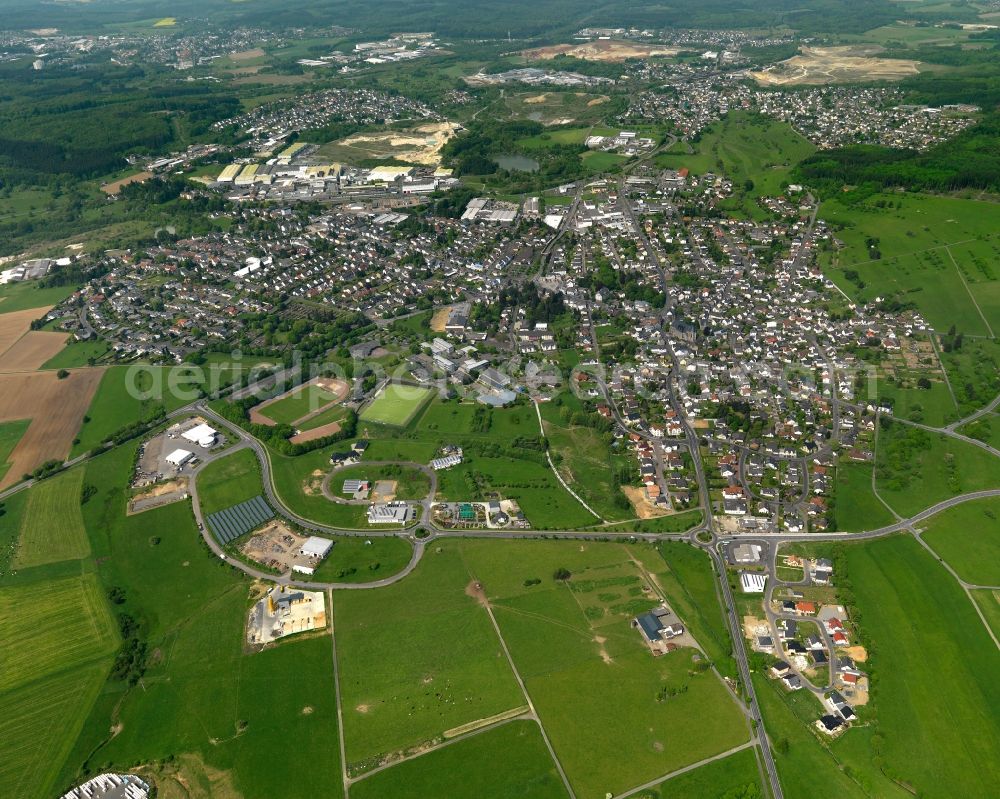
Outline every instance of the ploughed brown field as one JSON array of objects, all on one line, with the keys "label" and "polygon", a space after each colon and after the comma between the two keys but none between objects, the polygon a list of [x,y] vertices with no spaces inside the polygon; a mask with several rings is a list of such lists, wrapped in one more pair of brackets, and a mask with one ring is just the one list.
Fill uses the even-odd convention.
[{"label": "ploughed brown field", "polygon": [[39,331],[29,331],[19,338],[5,351],[0,354],[0,373],[28,371],[37,369],[58,353],[64,348],[67,338],[65,333]]},{"label": "ploughed brown field", "polygon": [[10,455],[10,467],[0,483],[0,490],[19,481],[22,475],[33,470],[48,460],[66,458],[104,372],[103,368],[71,369],[69,376],[60,380],[54,370],[38,372],[17,372],[0,374],[0,422],[31,418],[31,424]]}]

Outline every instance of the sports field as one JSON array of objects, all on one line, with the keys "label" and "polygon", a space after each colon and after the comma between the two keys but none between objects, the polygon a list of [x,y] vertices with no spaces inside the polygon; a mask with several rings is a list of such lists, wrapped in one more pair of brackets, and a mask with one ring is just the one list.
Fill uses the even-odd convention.
[{"label": "sports field", "polygon": [[991,586],[1000,585],[1000,498],[991,498],[961,504],[940,513],[924,524],[923,540],[958,573],[961,578],[969,583]]},{"label": "sports field", "polygon": [[447,797],[451,799],[509,799],[513,797],[529,797],[533,799],[564,799],[568,795],[560,779],[535,723],[531,721],[512,721],[500,727],[466,739],[373,775],[350,786],[353,799],[426,799],[430,797]]},{"label": "sports field", "polygon": [[872,642],[871,669],[877,676],[875,695],[879,735],[878,748],[886,773],[912,786],[914,791],[927,799],[994,795],[1000,780],[1000,761],[994,755],[1000,748],[1000,686],[995,677],[1000,671],[1000,654],[963,591],[948,572],[910,536],[902,535],[846,548],[846,563],[866,638]]},{"label": "sports field", "polygon": [[78,467],[42,482],[29,492],[26,509],[21,522],[16,553],[13,562],[15,569],[86,557],[90,551],[90,545],[83,524],[81,509],[81,494],[85,470]]},{"label": "sports field", "polygon": [[313,381],[295,388],[276,399],[262,404],[251,411],[251,420],[260,423],[290,424],[304,418],[317,413],[342,400],[346,395],[349,388],[346,383],[339,381],[327,381]]},{"label": "sports field", "polygon": [[472,578],[456,545],[450,544],[429,549],[416,572],[400,582],[376,591],[345,591],[334,593],[334,609],[346,747],[350,774],[375,766],[386,755],[418,746],[441,736],[446,731],[526,705],[484,609],[465,590]]},{"label": "sports field", "polygon": [[434,394],[432,389],[399,384],[390,384],[381,389],[373,401],[366,406],[359,416],[362,421],[372,422],[401,427],[405,426],[412,420],[423,405]]}]

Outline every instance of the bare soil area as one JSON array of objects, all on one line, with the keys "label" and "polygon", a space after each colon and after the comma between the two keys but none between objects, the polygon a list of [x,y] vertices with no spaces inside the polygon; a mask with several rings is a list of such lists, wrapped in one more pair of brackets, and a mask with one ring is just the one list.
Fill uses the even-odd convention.
[{"label": "bare soil area", "polygon": [[22,336],[0,356],[0,372],[11,372],[32,371],[38,369],[46,362],[60,352],[66,344],[67,334],[58,332],[34,331],[29,331]]},{"label": "bare soil area", "polygon": [[681,48],[669,46],[616,40],[606,40],[605,39],[576,44],[565,44],[536,48],[523,51],[522,55],[535,59],[551,59],[558,55],[564,54],[585,60],[605,62],[620,62],[633,58],[642,59],[656,57],[670,57],[679,53]]},{"label": "bare soil area", "polygon": [[798,55],[760,71],[749,73],[759,84],[777,86],[802,85],[814,85],[866,81],[896,81],[919,73],[920,62],[906,59],[887,59],[875,57],[882,48],[846,47],[803,47]]},{"label": "bare soil area", "polygon": [[142,183],[154,177],[153,173],[146,171],[131,175],[110,183],[103,184],[100,189],[107,194],[112,195],[117,195],[124,186],[134,183]]},{"label": "bare soil area", "polygon": [[451,308],[449,306],[435,311],[430,322],[430,328],[433,332],[444,333],[445,331],[445,327],[449,318]]},{"label": "bare soil area", "polygon": [[48,306],[5,313],[0,313],[0,356],[16,343],[23,335],[29,331],[31,322],[44,316],[53,306]]},{"label": "bare soil area", "polygon": [[667,511],[656,507],[649,499],[646,494],[644,488],[632,486],[622,486],[621,488],[632,505],[634,511],[639,519],[645,519],[654,518],[669,515]]},{"label": "bare soil area", "polygon": [[0,375],[0,422],[23,419],[30,415],[32,421],[27,430],[10,455],[10,467],[0,483],[0,490],[19,481],[22,475],[33,470],[46,461],[52,459],[65,459],[104,372],[104,368],[71,369],[69,376],[60,380],[55,371],[11,373]]},{"label": "bare soil area", "polygon": [[341,427],[338,422],[333,422],[308,430],[299,432],[292,436],[289,440],[292,444],[304,443],[335,434],[340,431]]}]

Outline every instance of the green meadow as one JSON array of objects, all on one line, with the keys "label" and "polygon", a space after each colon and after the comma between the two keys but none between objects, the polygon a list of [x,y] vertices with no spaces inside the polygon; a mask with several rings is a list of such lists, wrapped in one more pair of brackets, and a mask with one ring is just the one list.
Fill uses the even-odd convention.
[{"label": "green meadow", "polygon": [[9,456],[31,424],[31,419],[20,420],[0,423],[0,479],[2,479],[10,467]]},{"label": "green meadow", "polygon": [[1000,748],[1000,686],[994,677],[1000,670],[1000,654],[964,592],[945,569],[910,536],[901,535],[845,548],[845,564],[865,640],[871,642],[869,669],[873,675],[878,737],[873,741],[875,758],[885,772],[924,797],[991,796],[1000,782],[1000,763],[994,755]]},{"label": "green meadow", "polygon": [[835,516],[837,529],[841,531],[854,532],[881,527],[893,523],[896,519],[872,491],[872,465],[868,463],[853,462],[843,457],[837,466],[835,482]]},{"label": "green meadow", "polygon": [[995,586],[1000,583],[1000,498],[989,498],[964,503],[939,513],[924,524],[923,540],[968,583]]},{"label": "green meadow", "polygon": [[399,583],[374,591],[336,591],[334,605],[344,725],[349,771],[354,774],[377,765],[384,756],[440,738],[446,731],[526,705],[484,609],[465,591],[472,579],[456,544],[429,547],[416,571]]},{"label": "green meadow", "polygon": [[929,195],[909,194],[879,194],[856,206],[847,206],[834,200],[822,205],[821,215],[833,227],[836,237],[844,244],[829,275],[847,294],[866,302],[880,296],[915,305],[940,334],[954,326],[965,335],[994,336],[1000,333],[1000,273],[995,266],[1000,240],[1000,208],[994,203]]},{"label": "green meadow", "polygon": [[929,432],[895,421],[886,425],[887,419],[883,417],[876,455],[876,485],[881,496],[901,516],[911,516],[924,509],[951,497],[974,491],[1000,487],[1000,465],[997,458],[981,448],[957,439]]},{"label": "green meadow", "polygon": [[90,548],[81,514],[81,495],[84,478],[84,469],[75,468],[40,483],[29,492],[26,509],[21,522],[16,553],[13,562],[15,569],[82,558],[89,554]]},{"label": "green meadow", "polygon": [[770,215],[755,204],[756,197],[781,195],[793,168],[799,161],[815,152],[815,147],[786,123],[735,110],[705,130],[691,145],[692,152],[687,152],[687,145],[681,142],[656,158],[655,163],[662,168],[676,169],[687,168],[695,175],[710,173],[726,176],[734,182],[734,196],[724,203],[729,210],[742,212],[757,218]]},{"label": "green meadow", "polygon": [[353,799],[425,799],[429,797],[447,797],[451,799],[509,799],[513,797],[530,797],[534,799],[564,799],[568,796],[535,723],[531,721],[512,721],[499,727],[459,741],[372,775],[350,786]]},{"label": "green meadow", "polygon": [[253,450],[246,448],[216,459],[206,464],[197,474],[197,488],[200,506],[203,514],[213,513],[251,499],[263,493],[263,489],[259,462]]},{"label": "green meadow", "polygon": [[[587,544],[564,546],[557,542],[467,542],[461,547],[465,561],[483,585],[522,678],[577,796],[586,799],[623,791],[748,740],[742,714],[717,677],[704,667],[704,657],[687,647],[654,659],[630,623],[633,616],[658,604],[645,575],[655,568],[654,580],[667,566],[651,548],[635,550],[619,544]],[[554,569],[566,568],[572,576],[566,581],[553,580]]]}]

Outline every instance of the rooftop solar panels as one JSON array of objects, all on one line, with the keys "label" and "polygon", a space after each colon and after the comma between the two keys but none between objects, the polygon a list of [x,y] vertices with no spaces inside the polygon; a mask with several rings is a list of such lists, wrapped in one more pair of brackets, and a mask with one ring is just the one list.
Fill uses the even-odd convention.
[{"label": "rooftop solar panels", "polygon": [[207,521],[212,532],[220,544],[225,545],[274,517],[274,513],[262,496],[258,495],[252,499],[207,516]]}]

